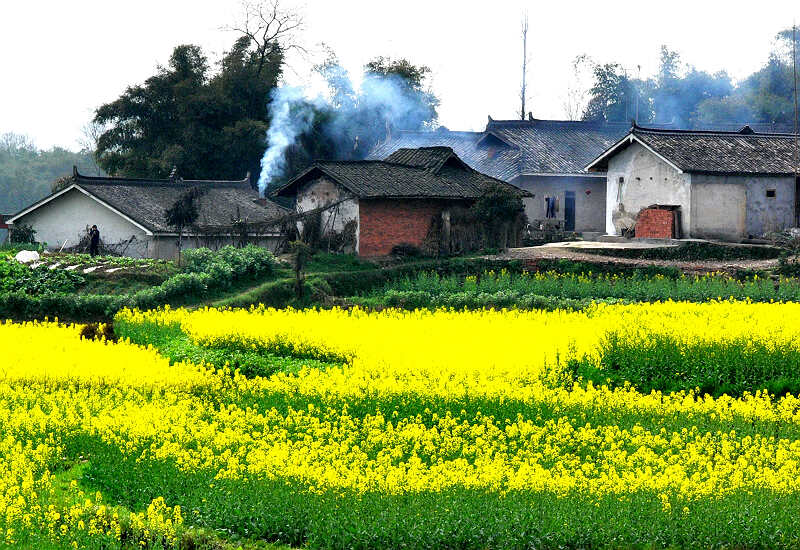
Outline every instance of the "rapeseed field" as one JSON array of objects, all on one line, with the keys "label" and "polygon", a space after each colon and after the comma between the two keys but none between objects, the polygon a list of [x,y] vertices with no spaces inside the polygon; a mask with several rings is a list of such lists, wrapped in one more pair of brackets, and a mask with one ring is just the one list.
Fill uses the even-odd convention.
[{"label": "rapeseed field", "polygon": [[[800,402],[795,390],[800,364],[800,304],[730,301],[595,305],[580,311],[502,311],[289,309],[122,311],[115,320],[120,342],[91,341],[80,338],[80,327],[53,323],[1,324],[0,339],[4,355],[0,370],[0,541],[6,545],[89,548],[189,548],[261,540],[314,548],[797,547],[800,535],[794,526],[800,509]],[[222,364],[167,360],[158,350],[124,339],[125,335],[164,329],[179,330],[196,346],[224,352],[295,358],[270,376],[247,376]]]}]

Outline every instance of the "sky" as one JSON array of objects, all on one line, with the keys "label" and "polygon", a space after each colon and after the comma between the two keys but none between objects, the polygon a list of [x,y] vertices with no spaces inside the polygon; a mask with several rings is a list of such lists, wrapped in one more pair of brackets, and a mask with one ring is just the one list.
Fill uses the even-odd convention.
[{"label": "sky", "polygon": [[[524,12],[528,14],[528,108],[536,118],[565,119],[564,97],[572,78],[571,61],[583,53],[600,62],[619,62],[634,75],[641,68],[642,78],[655,73],[662,43],[679,52],[684,62],[710,72],[725,70],[735,78],[742,79],[765,63],[777,32],[800,20],[800,1],[747,2],[706,0],[659,2],[562,0],[558,2],[507,0],[482,1],[402,0],[282,0],[281,5],[300,13],[305,24],[297,39],[309,49],[307,56],[292,55],[285,78],[288,84],[316,86],[309,76],[313,63],[321,60],[323,42],[335,51],[343,66],[356,75],[368,60],[380,55],[405,58],[432,68],[431,87],[441,100],[440,123],[453,130],[482,130],[489,116],[498,119],[518,117],[522,53],[520,23]],[[214,62],[237,37],[225,28],[242,20],[240,0],[0,0],[0,133],[13,132],[28,135],[38,147],[79,148],[83,128],[99,105],[114,100],[129,86],[142,82],[167,60],[174,46],[185,43],[200,44]]]}]

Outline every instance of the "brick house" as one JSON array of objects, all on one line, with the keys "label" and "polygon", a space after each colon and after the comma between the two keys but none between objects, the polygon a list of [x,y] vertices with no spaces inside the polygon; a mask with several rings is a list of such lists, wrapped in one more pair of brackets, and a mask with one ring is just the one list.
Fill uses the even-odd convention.
[{"label": "brick house", "polygon": [[626,135],[588,165],[587,171],[607,174],[607,190],[606,227],[609,234],[629,234],[632,229],[637,237],[675,238],[705,238],[740,241],[797,226],[800,180],[797,176],[797,144],[794,134],[756,133],[749,125],[736,132],[656,129],[634,126]]},{"label": "brick house", "polygon": [[470,206],[493,185],[507,186],[522,197],[531,195],[500,180],[481,173],[469,167],[448,147],[428,147],[413,149],[399,149],[384,160],[358,161],[318,161],[278,190],[272,195],[293,198],[297,214],[319,213],[320,234],[353,232],[352,251],[362,256],[381,256],[390,254],[393,247],[404,243],[426,249],[426,239],[431,240],[433,226],[448,234],[450,227],[450,215],[453,208]]}]

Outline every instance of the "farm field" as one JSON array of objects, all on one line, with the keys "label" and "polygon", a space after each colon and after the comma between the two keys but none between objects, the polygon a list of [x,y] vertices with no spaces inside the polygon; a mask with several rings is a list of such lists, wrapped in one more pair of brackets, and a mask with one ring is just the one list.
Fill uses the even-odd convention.
[{"label": "farm field", "polygon": [[701,303],[669,302],[591,305],[579,310],[450,310],[274,309],[122,310],[115,319],[116,342],[80,338],[82,327],[42,323],[0,325],[4,356],[0,376],[0,538],[7,545],[53,548],[192,548],[259,547],[271,543],[310,548],[729,547],[796,547],[800,541],[795,525],[800,508],[800,373],[799,304],[713,300]]}]

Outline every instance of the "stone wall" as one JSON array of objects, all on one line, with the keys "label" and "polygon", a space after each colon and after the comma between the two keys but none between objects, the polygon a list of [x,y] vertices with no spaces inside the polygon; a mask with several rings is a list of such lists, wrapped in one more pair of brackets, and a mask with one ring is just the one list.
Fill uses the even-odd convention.
[{"label": "stone wall", "polygon": [[359,203],[359,245],[358,254],[362,256],[380,256],[389,255],[393,246],[404,243],[422,247],[434,219],[442,215],[443,205],[437,201],[403,199],[399,200],[383,199],[361,199]]}]

